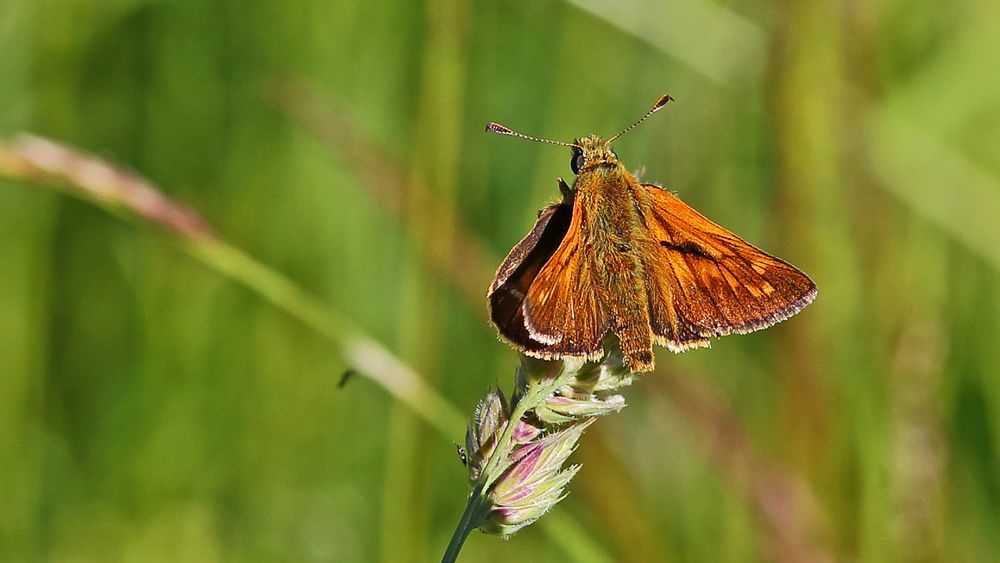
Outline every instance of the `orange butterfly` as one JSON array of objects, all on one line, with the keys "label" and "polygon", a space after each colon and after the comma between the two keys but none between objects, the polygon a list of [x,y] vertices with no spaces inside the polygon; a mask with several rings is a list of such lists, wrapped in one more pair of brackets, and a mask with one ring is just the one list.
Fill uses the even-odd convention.
[{"label": "orange butterfly", "polygon": [[652,115],[673,98],[662,96],[642,118],[606,141],[595,135],[567,143],[528,136],[491,122],[486,130],[530,140],[568,146],[572,149],[571,169],[577,177],[571,188],[559,177],[558,182],[564,200],[542,210],[532,231],[512,249],[500,267],[489,291],[490,315],[502,338],[528,355],[545,359],[569,358],[600,359],[604,353],[604,339],[610,330],[619,340],[626,366],[635,373],[654,369],[653,342],[676,352],[710,345],[708,338],[763,329],[791,316],[813,301],[818,289],[803,271],[760,250],[708,219],[659,186],[641,183],[626,169],[612,149],[610,143]]}]

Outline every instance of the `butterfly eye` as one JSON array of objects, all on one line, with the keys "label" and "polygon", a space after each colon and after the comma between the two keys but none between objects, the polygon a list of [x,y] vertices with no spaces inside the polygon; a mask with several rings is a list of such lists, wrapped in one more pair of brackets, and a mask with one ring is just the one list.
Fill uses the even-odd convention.
[{"label": "butterfly eye", "polygon": [[575,151],[572,158],[570,163],[571,169],[574,174],[578,174],[580,169],[583,167],[585,160],[582,151]]}]

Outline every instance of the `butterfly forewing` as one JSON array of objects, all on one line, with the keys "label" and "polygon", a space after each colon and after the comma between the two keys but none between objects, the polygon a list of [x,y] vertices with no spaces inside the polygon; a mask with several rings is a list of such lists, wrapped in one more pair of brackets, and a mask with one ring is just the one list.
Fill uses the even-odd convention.
[{"label": "butterfly forewing", "polygon": [[572,219],[562,242],[538,273],[528,289],[523,306],[525,324],[531,339],[545,344],[544,354],[537,354],[542,357],[567,356],[598,358],[603,355],[602,348],[603,338],[608,328],[598,297],[593,265],[587,262],[592,254],[581,247],[585,242],[580,232],[582,219],[582,206],[577,203],[573,207]]},{"label": "butterfly forewing", "polygon": [[647,252],[643,252],[652,331],[662,342],[674,351],[706,346],[708,337],[749,332],[769,326],[792,315],[813,300],[817,289],[811,279],[793,266],[756,248],[698,213],[669,192],[657,186],[636,184],[633,188],[642,219],[649,233]]}]

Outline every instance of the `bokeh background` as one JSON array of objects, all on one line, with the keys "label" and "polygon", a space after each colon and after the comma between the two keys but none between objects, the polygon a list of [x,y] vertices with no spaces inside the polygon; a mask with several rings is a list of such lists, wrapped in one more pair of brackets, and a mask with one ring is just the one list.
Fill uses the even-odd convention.
[{"label": "bokeh background", "polygon": [[[1000,8],[995,0],[759,1],[446,1],[4,0],[0,5],[0,131],[8,165],[0,178],[0,561],[422,561],[440,558],[469,492],[453,442],[462,440],[462,422],[491,383],[509,389],[516,358],[487,323],[485,291],[502,256],[531,226],[537,209],[558,197],[555,176],[570,176],[567,150],[483,133],[487,120],[555,139],[618,131],[664,92],[677,101],[615,144],[621,157],[713,219],[808,272],[821,288],[817,302],[781,326],[678,356],[659,350],[657,370],[625,391],[630,407],[591,426],[574,458],[584,466],[559,509],[508,541],[473,533],[463,551],[465,561],[993,561],[1000,549]],[[172,200],[198,211],[229,250],[214,253],[118,207],[81,196],[73,181],[40,181],[13,164],[10,140],[20,131],[46,136],[146,178]],[[415,373],[430,391],[406,383]]]}]

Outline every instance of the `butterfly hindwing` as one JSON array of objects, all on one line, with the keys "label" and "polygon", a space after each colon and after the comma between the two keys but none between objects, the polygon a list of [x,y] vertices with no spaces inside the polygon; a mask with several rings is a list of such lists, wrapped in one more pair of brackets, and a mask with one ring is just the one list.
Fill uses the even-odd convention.
[{"label": "butterfly hindwing", "polygon": [[751,332],[774,324],[794,314],[814,299],[817,287],[808,276],[793,266],[756,248],[703,216],[666,190],[651,184],[637,185],[633,189],[640,215],[648,230],[647,250],[643,253],[651,327],[659,342],[674,351],[707,346],[709,337]]}]

